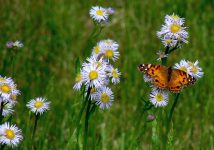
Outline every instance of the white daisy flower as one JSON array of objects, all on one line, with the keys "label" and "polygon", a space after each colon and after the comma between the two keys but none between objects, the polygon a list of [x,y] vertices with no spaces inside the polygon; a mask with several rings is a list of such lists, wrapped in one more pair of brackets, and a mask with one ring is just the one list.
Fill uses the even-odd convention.
[{"label": "white daisy flower", "polygon": [[[9,103],[5,104],[4,103],[2,114],[4,117],[8,116],[12,114],[14,110],[13,109],[13,104]],[[1,106],[0,105],[0,107],[1,107]]]},{"label": "white daisy flower", "polygon": [[187,61],[185,60],[181,60],[180,62],[175,64],[174,68],[177,69],[181,70],[189,74],[191,73],[190,70],[191,70],[190,66],[189,66]]},{"label": "white daisy flower", "polygon": [[81,87],[83,82],[82,77],[82,71],[81,71],[78,73],[77,74],[75,78],[75,83],[73,87],[73,89],[78,90],[80,90]]},{"label": "white daisy flower", "polygon": [[101,54],[101,49],[104,45],[104,40],[99,41],[96,45],[97,46],[94,46],[92,51],[92,55],[96,58]]},{"label": "white daisy flower", "polygon": [[23,43],[19,41],[15,41],[13,44],[13,47],[18,48],[22,48],[23,47]]},{"label": "white daisy flower", "polygon": [[114,47],[110,45],[108,46],[102,47],[102,53],[104,54],[104,58],[109,62],[109,60],[111,60],[116,61],[119,57],[120,54],[119,53],[117,49],[117,48]]},{"label": "white daisy flower", "polygon": [[100,23],[100,22],[104,22],[108,20],[109,14],[108,14],[106,9],[102,7],[99,6],[95,6],[90,9],[90,14],[89,12],[90,15],[93,19],[94,20]]},{"label": "white daisy flower", "polygon": [[190,75],[191,75],[196,78],[201,78],[202,77],[204,73],[203,74],[202,67],[201,69],[198,65],[199,61],[198,60],[195,62],[191,62],[189,61],[187,62],[190,68]]},{"label": "white daisy flower", "polygon": [[111,79],[112,83],[116,84],[120,82],[120,76],[121,74],[116,67],[115,69],[111,64],[108,69],[108,73],[107,74]]},{"label": "white daisy flower", "polygon": [[106,69],[108,67],[108,63],[105,61],[104,60],[102,57],[99,59],[95,57],[92,55],[91,57],[87,58],[87,63],[84,62],[82,66],[85,67],[92,65],[96,67],[103,67],[101,68]]},{"label": "white daisy flower", "polygon": [[39,97],[34,99],[33,99],[28,102],[26,106],[34,113],[37,115],[37,114],[41,114],[40,115],[47,111],[48,109],[49,111],[49,108],[50,102],[45,99],[46,98]]},{"label": "white daisy flower", "polygon": [[104,110],[105,109],[109,109],[107,108],[111,107],[112,103],[114,98],[113,93],[111,89],[107,87],[104,87],[100,88],[97,92],[96,99],[96,103],[100,108]]},{"label": "white daisy flower", "polygon": [[0,94],[3,98],[3,100],[4,98],[6,102],[8,102],[12,94],[12,91],[16,90],[16,84],[14,84],[14,82],[9,80],[8,81],[2,82],[0,82]]},{"label": "white daisy flower", "polygon": [[16,147],[20,142],[23,139],[22,132],[16,125],[11,125],[7,122],[2,125],[0,125],[0,143],[2,144],[6,144],[8,146],[12,147]]},{"label": "white daisy flower", "polygon": [[166,15],[165,18],[165,23],[168,24],[176,22],[177,23],[181,25],[183,25],[185,21],[185,19],[184,18],[180,18],[177,14],[176,16],[174,13],[171,15]]},{"label": "white daisy flower", "polygon": [[177,39],[170,36],[171,35],[166,34],[161,40],[164,46],[167,47],[167,46],[170,47],[175,47],[177,45],[178,41],[179,40],[175,40]]},{"label": "white daisy flower", "polygon": [[92,64],[87,64],[89,65],[84,66],[82,70],[82,79],[85,84],[90,87],[94,87],[97,88],[103,85],[106,79],[106,76],[105,67]]},{"label": "white daisy flower", "polygon": [[186,27],[184,27],[180,24],[177,22],[166,22],[166,24],[162,26],[161,31],[157,32],[158,37],[161,39],[165,36],[166,36],[166,35],[170,37],[170,39],[178,40],[179,43],[183,42],[185,43],[189,42],[187,40],[188,36],[188,32],[185,31]]},{"label": "white daisy flower", "polygon": [[158,55],[158,59],[156,60],[160,61],[164,58],[168,57],[168,54],[164,54],[166,53],[160,50],[156,53]]},{"label": "white daisy flower", "polygon": [[167,105],[168,101],[168,93],[166,91],[162,90],[158,90],[155,88],[153,89],[152,90],[152,91],[150,95],[150,102],[156,107],[163,107]]}]

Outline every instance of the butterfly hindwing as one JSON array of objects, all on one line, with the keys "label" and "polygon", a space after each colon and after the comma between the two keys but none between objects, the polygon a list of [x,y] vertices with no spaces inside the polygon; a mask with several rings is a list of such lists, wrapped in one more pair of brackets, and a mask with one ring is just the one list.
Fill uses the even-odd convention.
[{"label": "butterfly hindwing", "polygon": [[192,76],[181,70],[176,69],[172,69],[171,75],[170,79],[168,83],[168,90],[172,92],[179,92],[185,87],[191,84],[194,84],[195,80],[196,79],[192,77]]}]

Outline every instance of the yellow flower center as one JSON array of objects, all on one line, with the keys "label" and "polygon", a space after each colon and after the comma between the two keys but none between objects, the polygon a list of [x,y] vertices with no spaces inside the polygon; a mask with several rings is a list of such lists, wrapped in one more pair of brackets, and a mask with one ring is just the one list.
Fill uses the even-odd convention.
[{"label": "yellow flower center", "polygon": [[96,89],[95,88],[91,88],[90,93],[92,93],[92,94],[96,92]]},{"label": "yellow flower center", "polygon": [[173,41],[170,39],[166,39],[166,43],[169,44]]},{"label": "yellow flower center", "polygon": [[91,71],[89,74],[90,81],[91,80],[93,80],[98,78],[98,74],[97,71]]},{"label": "yellow flower center", "polygon": [[97,64],[97,68],[100,67],[101,67],[102,63],[99,61],[97,61],[96,64]]},{"label": "yellow flower center", "polygon": [[82,78],[82,77],[81,73],[78,73],[75,79],[76,82],[80,82]]},{"label": "yellow flower center", "polygon": [[112,71],[112,75],[114,78],[118,78],[118,74],[116,70],[115,69]]},{"label": "yellow flower center", "polygon": [[4,93],[7,93],[11,92],[11,87],[9,85],[5,84],[0,86],[0,90]]},{"label": "yellow flower center", "polygon": [[100,51],[100,46],[96,45],[98,46],[95,46],[94,51],[97,55]]},{"label": "yellow flower center", "polygon": [[113,56],[113,51],[110,49],[109,49],[105,51],[105,56],[108,58],[112,58]]},{"label": "yellow flower center", "polygon": [[181,26],[178,24],[172,24],[170,28],[171,32],[173,33],[177,33],[179,30],[180,32]]},{"label": "yellow flower center", "polygon": [[174,20],[178,20],[180,17],[177,15],[173,15],[171,16]]},{"label": "yellow flower center", "polygon": [[108,103],[110,99],[109,95],[106,93],[102,93],[101,97],[101,101],[104,103]]},{"label": "yellow flower center", "polygon": [[181,71],[187,72],[187,68],[183,66],[182,65],[179,69],[179,70],[183,70]]},{"label": "yellow flower center", "polygon": [[10,129],[6,129],[5,134],[6,132],[6,137],[11,140],[13,140],[15,136],[15,135],[14,131]]},{"label": "yellow flower center", "polygon": [[34,104],[34,105],[37,109],[42,107],[44,105],[43,102],[39,101],[36,101]]},{"label": "yellow flower center", "polygon": [[191,70],[192,73],[196,74],[198,72],[198,68],[195,66],[193,66]]},{"label": "yellow flower center", "polygon": [[159,93],[155,96],[155,98],[157,102],[161,102],[163,99],[163,94]]},{"label": "yellow flower center", "polygon": [[103,10],[97,10],[96,13],[97,15],[102,16],[103,16],[104,12]]}]

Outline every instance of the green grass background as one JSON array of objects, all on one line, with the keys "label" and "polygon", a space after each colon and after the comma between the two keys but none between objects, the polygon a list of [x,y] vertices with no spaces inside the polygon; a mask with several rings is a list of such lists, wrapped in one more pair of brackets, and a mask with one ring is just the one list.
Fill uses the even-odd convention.
[{"label": "green grass background", "polygon": [[[184,90],[181,95],[173,117],[173,133],[171,136],[171,149],[205,149],[209,150],[214,149],[214,102],[213,98],[214,82],[213,74],[214,64],[214,32],[213,28],[214,24],[214,1],[210,0],[190,0],[186,1],[174,0],[133,0],[101,1],[69,0],[0,0],[0,64],[3,68],[3,61],[10,58],[5,47],[5,43],[9,40],[19,40],[23,41],[24,45],[23,49],[18,50],[15,58],[14,77],[13,77],[22,93],[18,99],[19,103],[17,104],[12,122],[17,124],[23,131],[24,139],[17,149],[28,149],[31,142],[30,137],[30,133],[32,130],[33,119],[29,117],[29,112],[25,105],[32,98],[39,96],[47,97],[51,102],[51,110],[42,116],[39,122],[35,140],[38,149],[76,149],[76,122],[79,111],[81,107],[82,100],[79,92],[75,92],[72,88],[74,83],[75,73],[75,62],[78,56],[82,62],[90,54],[91,48],[96,42],[89,39],[90,34],[93,29],[93,23],[89,15],[90,6],[99,5],[106,7],[112,7],[116,9],[116,14],[112,16],[112,21],[104,28],[101,34],[95,41],[110,38],[116,40],[120,45],[119,49],[121,56],[116,65],[123,74],[123,78],[118,86],[114,86],[115,100],[113,106],[108,110],[104,111],[98,110],[90,119],[89,136],[88,149],[101,149],[106,150],[113,149],[117,150],[148,149],[163,149],[163,137],[160,131],[166,130],[164,124],[165,119],[164,117],[169,111],[173,99],[171,98],[168,106],[161,110],[163,114],[159,116],[156,121],[145,124],[146,113],[142,114],[143,105],[142,96],[148,97],[149,89],[143,82],[142,75],[137,69],[138,64],[143,63],[157,63],[156,51],[164,48],[160,41],[156,36],[156,31],[160,30],[165,15],[175,13],[185,18],[187,29],[189,33],[189,44],[184,45],[182,49],[177,50],[170,55],[168,65],[170,66],[182,59],[194,61],[198,59],[205,75],[195,85]],[[10,64],[3,73],[1,70],[1,75],[6,76],[12,76]],[[148,113],[156,113],[154,109]],[[79,139],[82,140],[82,134]]]}]

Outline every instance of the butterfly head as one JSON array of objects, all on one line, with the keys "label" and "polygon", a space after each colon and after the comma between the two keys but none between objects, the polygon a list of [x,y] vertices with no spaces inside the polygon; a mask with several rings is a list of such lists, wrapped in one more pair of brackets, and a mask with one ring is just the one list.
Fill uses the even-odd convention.
[{"label": "butterfly head", "polygon": [[145,72],[144,73],[148,71],[148,70],[151,66],[151,64],[140,64],[138,67],[138,68],[141,72]]}]

